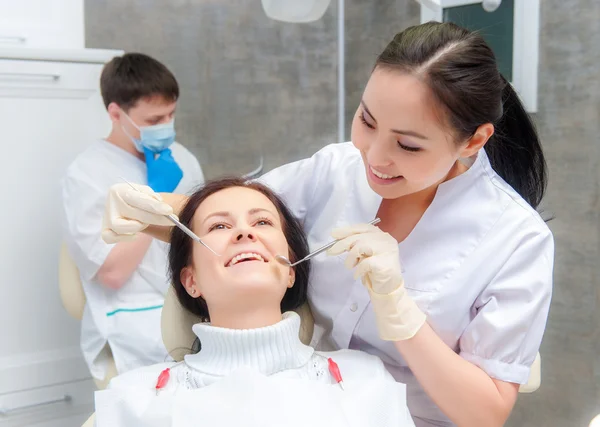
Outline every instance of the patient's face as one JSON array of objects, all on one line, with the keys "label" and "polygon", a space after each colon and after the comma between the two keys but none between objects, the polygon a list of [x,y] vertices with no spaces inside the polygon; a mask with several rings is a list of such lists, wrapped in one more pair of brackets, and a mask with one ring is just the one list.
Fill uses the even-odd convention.
[{"label": "patient's face", "polygon": [[194,243],[192,266],[182,272],[182,276],[187,276],[188,280],[181,280],[185,284],[193,283],[207,303],[209,307],[225,306],[257,298],[264,302],[280,303],[287,288],[293,284],[293,270],[280,264],[274,259],[275,255],[281,254],[289,258],[289,248],[283,231],[281,218],[275,206],[270,200],[261,193],[248,188],[233,187],[221,191],[210,196],[200,204],[193,218],[192,227],[208,246],[221,255],[217,257],[198,243]]}]

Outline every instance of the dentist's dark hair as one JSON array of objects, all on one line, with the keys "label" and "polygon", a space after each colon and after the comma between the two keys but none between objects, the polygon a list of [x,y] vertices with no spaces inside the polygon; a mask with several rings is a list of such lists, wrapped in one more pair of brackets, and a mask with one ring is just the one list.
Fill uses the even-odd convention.
[{"label": "dentist's dark hair", "polygon": [[485,146],[485,150],[495,171],[533,207],[537,208],[543,198],[547,183],[547,168],[541,145],[534,125],[515,91],[499,72],[494,54],[481,35],[450,23],[430,22],[417,26],[410,27],[397,34],[377,58],[375,69],[383,69],[405,73],[415,76],[428,86],[432,93],[434,102],[440,107],[458,142],[462,142],[473,136],[480,124],[492,123],[496,131]]},{"label": "dentist's dark hair", "polygon": [[[199,206],[210,196],[228,188],[239,187],[251,189],[264,195],[274,204],[280,216],[283,232],[288,244],[291,261],[302,259],[309,253],[308,243],[301,224],[293,215],[284,203],[271,189],[260,183],[239,178],[225,178],[207,182],[190,196],[179,217],[180,221],[189,228],[193,230],[192,221],[195,213]],[[192,255],[193,241],[177,227],[173,227],[170,240],[171,244],[168,256],[170,277],[179,302],[185,310],[201,318],[205,321],[209,321],[210,317],[206,301],[201,297],[194,298],[188,294],[181,280],[181,271],[192,264]],[[287,290],[281,302],[281,313],[298,308],[307,301],[307,292],[310,269],[310,262],[304,262],[295,267],[295,281],[293,286]]]}]

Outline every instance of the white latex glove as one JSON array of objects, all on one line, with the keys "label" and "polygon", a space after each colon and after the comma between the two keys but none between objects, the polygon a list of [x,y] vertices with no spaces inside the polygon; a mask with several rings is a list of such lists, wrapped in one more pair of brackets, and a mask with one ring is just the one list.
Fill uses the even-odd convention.
[{"label": "white latex glove", "polygon": [[380,337],[387,341],[399,341],[412,338],[426,321],[426,316],[406,293],[399,257],[398,242],[389,234],[370,224],[360,224],[333,230],[332,235],[335,239],[343,239],[328,250],[328,255],[337,255],[348,252],[345,264],[347,268],[355,270],[354,275],[356,280],[359,276],[369,293],[376,317]]},{"label": "white latex glove", "polygon": [[142,231],[150,225],[157,225],[168,226],[173,224],[166,216],[173,213],[172,207],[162,201],[162,198],[149,187],[144,185],[132,184],[137,190],[133,189],[129,184],[120,183],[114,185],[110,188],[106,204],[103,220],[102,237],[105,242],[111,244],[134,239],[137,233]]}]

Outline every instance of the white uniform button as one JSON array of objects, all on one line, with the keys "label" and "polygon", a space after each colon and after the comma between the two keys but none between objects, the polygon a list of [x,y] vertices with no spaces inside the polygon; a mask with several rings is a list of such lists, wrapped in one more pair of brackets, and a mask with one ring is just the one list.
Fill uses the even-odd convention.
[{"label": "white uniform button", "polygon": [[358,308],[358,305],[356,303],[352,303],[350,307],[350,309],[352,312],[356,312]]}]

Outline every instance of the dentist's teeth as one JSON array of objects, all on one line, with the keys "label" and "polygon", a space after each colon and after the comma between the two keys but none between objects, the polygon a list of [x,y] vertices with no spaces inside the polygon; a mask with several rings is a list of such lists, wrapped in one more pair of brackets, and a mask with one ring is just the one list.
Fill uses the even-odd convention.
[{"label": "dentist's teeth", "polygon": [[374,167],[370,167],[370,169],[373,173],[376,176],[382,179],[391,179],[399,177],[401,175],[396,176],[392,176],[381,173],[373,168]]},{"label": "dentist's teeth", "polygon": [[264,261],[263,257],[259,254],[255,253],[243,253],[238,255],[233,258],[232,259],[227,266],[232,266],[245,259],[253,259],[261,261]]}]

